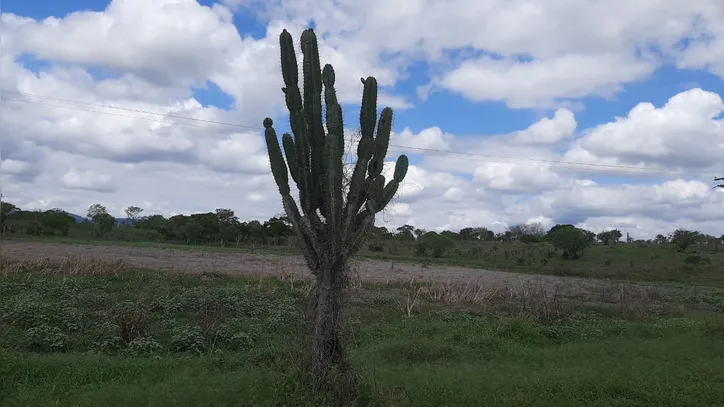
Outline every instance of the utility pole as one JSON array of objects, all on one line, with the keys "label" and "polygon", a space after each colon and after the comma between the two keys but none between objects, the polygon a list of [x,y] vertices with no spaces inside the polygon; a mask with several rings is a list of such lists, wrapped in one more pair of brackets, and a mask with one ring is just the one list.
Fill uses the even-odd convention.
[{"label": "utility pole", "polygon": [[[715,184],[715,188],[724,188],[724,183],[716,185]],[[721,178],[715,178],[714,181],[720,181],[724,182],[724,177],[719,177]]]}]

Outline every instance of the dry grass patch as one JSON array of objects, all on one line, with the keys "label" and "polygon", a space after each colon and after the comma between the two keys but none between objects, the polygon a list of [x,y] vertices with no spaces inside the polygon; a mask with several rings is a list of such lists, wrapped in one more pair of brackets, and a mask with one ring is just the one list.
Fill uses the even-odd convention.
[{"label": "dry grass patch", "polygon": [[118,259],[115,261],[106,261],[80,255],[69,255],[59,260],[55,260],[48,258],[37,258],[18,260],[10,260],[4,256],[0,256],[0,273],[4,274],[29,273],[36,273],[44,275],[76,275],[74,276],[113,275],[118,276],[132,268],[122,259]]}]

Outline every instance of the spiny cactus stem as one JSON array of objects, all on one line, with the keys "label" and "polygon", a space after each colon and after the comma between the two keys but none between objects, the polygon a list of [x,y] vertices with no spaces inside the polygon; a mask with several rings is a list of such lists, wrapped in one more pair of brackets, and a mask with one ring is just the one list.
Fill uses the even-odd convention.
[{"label": "spiny cactus stem", "polygon": [[[385,178],[381,174],[391,131],[392,109],[384,108],[377,122],[377,81],[373,76],[363,79],[364,88],[360,110],[361,137],[357,150],[358,159],[353,171],[345,202],[342,195],[344,136],[344,122],[334,86],[336,74],[330,64],[321,69],[317,39],[312,29],[304,30],[301,38],[303,77],[303,96],[300,90],[298,66],[292,36],[285,30],[280,34],[281,60],[285,99],[292,133],[282,135],[283,153],[271,119],[264,120],[265,134],[272,172],[282,198],[284,208],[299,239],[306,263],[316,278],[309,315],[310,339],[305,370],[315,378],[318,388],[325,383],[334,364],[343,362],[344,356],[339,340],[338,330],[341,322],[341,292],[343,288],[343,275],[347,269],[347,260],[359,250],[367,231],[374,223],[376,214],[387,205],[405,176],[409,164],[406,155],[398,158],[392,179],[385,185]],[[298,204],[290,193],[289,174],[298,187]],[[322,92],[327,106],[327,135],[323,127]],[[324,221],[318,216],[319,211],[324,217]]]}]

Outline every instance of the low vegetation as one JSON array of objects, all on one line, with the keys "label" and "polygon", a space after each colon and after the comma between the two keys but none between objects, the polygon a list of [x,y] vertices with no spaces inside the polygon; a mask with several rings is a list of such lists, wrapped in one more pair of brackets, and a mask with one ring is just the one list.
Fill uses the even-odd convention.
[{"label": "low vegetation", "polygon": [[[659,406],[666,405],[689,406],[715,405],[724,399],[724,318],[724,291],[667,290],[622,283],[583,297],[568,297],[563,290],[547,289],[537,284],[501,287],[423,283],[370,284],[353,280],[345,331],[349,354],[359,373],[357,395],[346,405],[369,406]],[[0,404],[4,406],[76,405],[81,406],[320,406],[338,398],[333,389],[323,393],[309,392],[295,361],[301,359],[298,344],[303,333],[299,312],[312,285],[296,278],[234,278],[220,274],[174,275],[148,270],[130,270],[121,262],[108,263],[77,257],[53,264],[47,261],[2,262],[0,280]]]}]

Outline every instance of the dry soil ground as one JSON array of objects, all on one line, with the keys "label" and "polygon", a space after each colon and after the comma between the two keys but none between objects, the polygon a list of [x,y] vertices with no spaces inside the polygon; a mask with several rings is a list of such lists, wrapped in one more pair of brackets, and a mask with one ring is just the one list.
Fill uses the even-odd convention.
[{"label": "dry soil ground", "polygon": [[[2,255],[12,261],[47,258],[53,261],[59,261],[70,256],[77,256],[108,261],[122,260],[131,266],[172,272],[193,273],[216,273],[252,276],[269,275],[286,276],[293,275],[299,278],[310,277],[301,256],[218,252],[169,249],[165,248],[114,246],[78,245],[36,242],[4,242],[2,244]],[[493,288],[520,286],[531,283],[545,287],[546,291],[556,289],[562,293],[575,294],[593,294],[604,290],[609,291],[617,285],[622,286],[620,282],[557,276],[526,274],[451,266],[431,265],[426,267],[416,264],[395,262],[388,260],[361,259],[354,262],[352,269],[354,279],[370,282],[408,282],[412,280],[419,282],[460,283],[464,284],[473,282],[478,286]],[[645,285],[636,285],[642,290]]]}]

